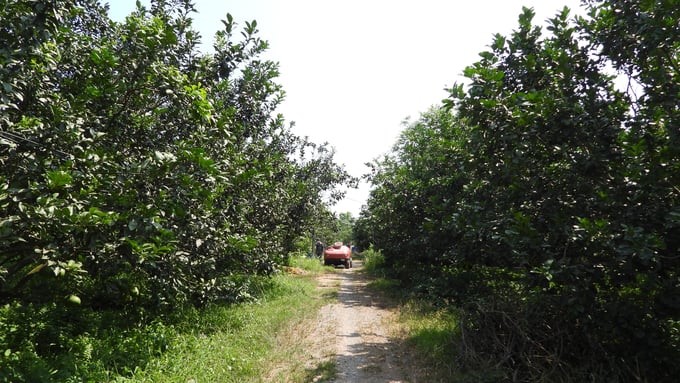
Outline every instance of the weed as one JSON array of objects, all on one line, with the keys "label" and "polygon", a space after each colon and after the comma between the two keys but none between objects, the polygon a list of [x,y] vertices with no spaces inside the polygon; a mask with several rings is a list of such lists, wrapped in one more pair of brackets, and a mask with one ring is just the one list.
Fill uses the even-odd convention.
[{"label": "weed", "polygon": [[134,374],[132,378],[121,381],[140,382],[186,382],[192,380],[199,382],[209,381],[232,382],[249,382],[258,381],[260,377],[267,373],[266,369],[276,361],[290,357],[288,350],[279,349],[277,338],[293,318],[302,318],[321,302],[318,298],[312,281],[305,278],[282,275],[274,278],[274,287],[258,302],[231,306],[212,306],[201,312],[203,319],[199,322],[187,323],[186,332],[178,336],[172,349],[155,360],[145,369]]},{"label": "weed", "polygon": [[332,267],[324,266],[322,261],[318,258],[314,257],[298,256],[294,256],[290,258],[290,266],[294,267],[314,273],[320,273],[325,272],[332,269]]},{"label": "weed", "polygon": [[382,253],[379,251],[374,250],[372,246],[366,250],[362,253],[364,260],[364,269],[368,273],[375,276],[385,276],[385,259]]},{"label": "weed", "polygon": [[320,363],[313,369],[308,371],[308,373],[305,382],[314,382],[318,383],[329,382],[335,378],[337,374],[337,364],[333,361],[326,361],[321,363]]},{"label": "weed", "polygon": [[[59,382],[99,381],[114,382],[254,382],[259,381],[274,361],[301,358],[302,350],[279,347],[279,339],[293,320],[305,320],[316,313],[316,309],[326,302],[312,278],[280,274],[266,280],[253,280],[247,289],[260,298],[241,304],[215,303],[203,308],[179,308],[171,315],[139,324],[118,314],[105,312],[91,312],[82,308],[56,307],[39,310],[30,306],[23,307],[6,305],[0,308],[0,348],[4,351],[0,356],[0,382],[22,381]],[[17,341],[18,337],[25,339],[54,339],[51,345]],[[288,382],[304,382],[306,372],[301,368]],[[88,318],[73,325],[73,311],[80,310],[78,318]],[[49,359],[45,354],[57,346],[61,351]],[[10,344],[24,344],[21,348],[8,348]],[[54,325],[56,319],[63,318],[58,326]]]},{"label": "weed", "polygon": [[369,283],[368,286],[372,289],[380,292],[389,294],[395,291],[394,290],[399,288],[400,284],[398,280],[393,279],[381,278],[377,278]]}]

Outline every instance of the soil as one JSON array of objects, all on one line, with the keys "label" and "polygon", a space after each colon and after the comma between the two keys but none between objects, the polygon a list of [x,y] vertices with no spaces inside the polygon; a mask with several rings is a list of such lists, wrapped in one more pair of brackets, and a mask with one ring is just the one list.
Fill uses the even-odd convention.
[{"label": "soil", "polygon": [[[314,354],[320,359],[329,358],[335,363],[337,373],[331,382],[338,383],[362,382],[375,383],[415,383],[417,369],[412,366],[412,360],[406,347],[396,334],[394,323],[397,312],[366,287],[369,281],[365,274],[361,272],[361,261],[354,261],[354,269],[337,269],[337,273],[327,273],[322,275],[319,282],[320,288],[339,286],[337,302],[322,307],[319,313],[317,324],[311,336],[318,348]],[[318,382],[327,381],[318,376],[311,381]],[[316,360],[318,364],[324,360]]]}]

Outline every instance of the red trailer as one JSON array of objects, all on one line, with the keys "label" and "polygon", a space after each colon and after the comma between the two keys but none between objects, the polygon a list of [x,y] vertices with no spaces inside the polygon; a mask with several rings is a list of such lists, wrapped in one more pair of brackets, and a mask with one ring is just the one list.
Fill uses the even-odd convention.
[{"label": "red trailer", "polygon": [[351,250],[348,246],[344,246],[342,242],[336,242],[331,246],[327,247],[324,252],[324,265],[344,265],[345,268],[348,269],[352,267],[352,255]]}]

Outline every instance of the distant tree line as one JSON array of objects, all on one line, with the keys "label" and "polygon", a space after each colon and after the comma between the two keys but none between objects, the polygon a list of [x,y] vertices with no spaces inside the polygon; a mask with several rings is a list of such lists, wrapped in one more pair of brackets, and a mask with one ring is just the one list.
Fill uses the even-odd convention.
[{"label": "distant tree line", "polygon": [[680,5],[677,1],[587,0],[588,17],[571,18],[566,8],[548,21],[546,32],[532,23],[533,11],[525,8],[519,17],[519,26],[508,36],[496,35],[487,51],[480,53],[480,60],[463,71],[469,82],[453,86],[442,106],[432,108],[407,126],[390,154],[374,163],[370,179],[375,187],[354,229],[361,243],[381,250],[394,277],[442,305],[460,309],[462,335],[452,356],[461,366],[482,365],[499,370],[493,381],[673,381],[680,371],[680,205]]}]

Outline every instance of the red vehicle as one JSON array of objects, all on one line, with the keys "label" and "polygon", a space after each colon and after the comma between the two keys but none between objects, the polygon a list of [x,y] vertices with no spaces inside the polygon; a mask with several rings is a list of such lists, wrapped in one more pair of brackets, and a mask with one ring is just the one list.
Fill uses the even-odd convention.
[{"label": "red vehicle", "polygon": [[352,256],[351,249],[343,244],[342,242],[336,242],[331,246],[327,247],[324,252],[324,265],[344,265],[345,268],[348,269],[352,267]]}]

